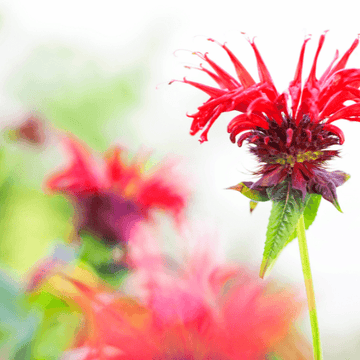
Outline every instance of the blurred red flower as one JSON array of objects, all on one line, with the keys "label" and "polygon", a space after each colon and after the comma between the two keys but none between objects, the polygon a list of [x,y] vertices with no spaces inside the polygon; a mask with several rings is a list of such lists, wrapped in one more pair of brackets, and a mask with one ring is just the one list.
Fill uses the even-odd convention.
[{"label": "blurred red flower", "polygon": [[105,157],[103,165],[99,165],[84,146],[78,141],[69,137],[62,140],[71,158],[69,167],[53,175],[47,180],[46,185],[51,191],[60,192],[70,197],[74,204],[77,219],[76,228],[78,232],[85,231],[97,236],[109,244],[114,244],[127,241],[134,226],[140,220],[151,220],[151,211],[155,209],[163,210],[171,214],[177,222],[181,222],[186,201],[186,195],[183,189],[175,185],[174,181],[169,179],[171,171],[170,167],[163,167],[149,173],[144,173],[144,164],[135,160],[130,164],[126,164],[120,156],[126,154],[125,150],[119,147],[112,148]]},{"label": "blurred red flower", "polygon": [[11,140],[25,142],[23,143],[29,144],[35,146],[41,146],[45,143],[46,137],[46,133],[45,129],[44,122],[38,115],[28,115],[17,127],[13,128],[9,128],[7,134]]},{"label": "blurred red flower", "polygon": [[[294,359],[309,359],[312,350],[307,343],[294,328],[294,322],[302,308],[302,301],[288,288],[279,289],[270,284],[259,280],[243,268],[236,266],[214,264],[208,254],[197,251],[183,266],[173,264],[169,267],[169,263],[154,254],[148,257],[139,255],[134,261],[143,280],[142,286],[144,291],[137,302],[128,297],[102,292],[75,281],[73,283],[83,293],[75,299],[83,309],[87,322],[83,332],[79,336],[73,349],[67,352],[62,359],[67,360],[74,358],[85,360],[170,360],[180,359],[203,360],[252,360],[265,359],[266,355],[272,353],[290,360]],[[138,277],[135,284],[141,284]]]}]

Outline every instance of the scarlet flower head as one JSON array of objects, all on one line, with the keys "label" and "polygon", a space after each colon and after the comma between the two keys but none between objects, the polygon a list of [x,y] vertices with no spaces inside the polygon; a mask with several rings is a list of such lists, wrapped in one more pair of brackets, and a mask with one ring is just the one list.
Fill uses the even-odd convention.
[{"label": "scarlet flower head", "polygon": [[[227,53],[235,68],[237,79],[230,75],[205,54],[195,53],[214,70],[210,71],[201,65],[199,69],[207,74],[217,83],[218,87],[213,87],[190,81],[184,78],[183,82],[200,89],[211,97],[194,114],[188,116],[193,118],[190,134],[194,135],[201,130],[200,142],[207,141],[208,131],[219,116],[224,112],[235,111],[241,113],[230,121],[227,128],[231,141],[241,146],[245,140],[249,144],[251,153],[255,155],[261,164],[260,169],[255,174],[262,176],[256,183],[248,183],[251,189],[266,193],[266,189],[281,183],[285,180],[305,198],[307,193],[319,194],[339,208],[335,189],[344,183],[350,176],[340,171],[329,172],[324,169],[327,161],[339,155],[339,150],[328,150],[330,146],[344,143],[344,133],[333,122],[342,119],[360,122],[360,69],[345,69],[349,57],[359,43],[358,37],[338,62],[338,50],[331,63],[319,79],[316,76],[317,61],[325,39],[325,33],[320,38],[308,79],[302,85],[302,71],[305,48],[309,38],[306,38],[302,46],[294,78],[285,92],[279,94],[269,72],[253,40],[249,40],[255,54],[260,81],[255,81],[242,64],[228,48],[225,44],[219,44]],[[349,106],[348,101],[353,102]]]},{"label": "scarlet flower head", "polygon": [[78,218],[76,226],[78,231],[86,231],[98,236],[109,244],[114,244],[127,241],[134,226],[138,221],[151,219],[151,211],[155,209],[167,211],[179,222],[181,221],[186,201],[186,196],[183,190],[177,187],[165,178],[169,171],[164,167],[155,172],[144,174],[144,164],[136,160],[131,164],[126,164],[120,156],[127,152],[118,146],[110,150],[105,157],[104,164],[100,165],[95,161],[88,150],[78,141],[69,137],[63,140],[66,149],[72,158],[69,167],[50,177],[45,184],[50,190],[68,195],[74,201],[76,214]]}]

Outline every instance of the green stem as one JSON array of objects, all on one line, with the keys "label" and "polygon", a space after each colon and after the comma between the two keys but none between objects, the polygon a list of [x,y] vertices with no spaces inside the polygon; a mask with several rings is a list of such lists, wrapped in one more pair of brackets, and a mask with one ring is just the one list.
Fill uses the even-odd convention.
[{"label": "green stem", "polygon": [[299,244],[300,253],[304,278],[306,289],[309,310],[311,327],[312,331],[313,344],[314,360],[322,360],[323,358],[320,337],[317,315],[314,290],[310,266],[309,256],[308,251],[305,233],[304,215],[301,215],[297,225],[297,233]]}]

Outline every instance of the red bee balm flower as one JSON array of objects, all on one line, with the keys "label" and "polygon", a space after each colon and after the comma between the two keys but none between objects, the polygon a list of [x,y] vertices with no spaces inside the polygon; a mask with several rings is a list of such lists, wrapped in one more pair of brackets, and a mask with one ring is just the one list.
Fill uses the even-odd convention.
[{"label": "red bee balm flower", "polygon": [[[287,180],[292,188],[300,191],[304,200],[307,193],[320,194],[338,208],[336,188],[341,185],[350,177],[341,171],[327,172],[324,167],[327,161],[340,154],[338,150],[328,150],[330,146],[344,143],[344,134],[333,122],[340,119],[360,122],[360,69],[344,69],[349,57],[359,43],[359,39],[355,40],[352,45],[337,63],[338,51],[330,65],[319,79],[316,78],[317,60],[325,39],[325,33],[320,38],[315,57],[308,77],[303,86],[301,78],[305,48],[309,38],[305,39],[301,49],[300,55],[294,78],[290,83],[287,91],[279,94],[254,42],[250,41],[256,57],[260,81],[256,82],[225,44],[220,46],[226,51],[234,66],[238,79],[234,78],[210,59],[207,54],[196,53],[199,57],[210,65],[214,72],[200,66],[199,70],[206,72],[220,87],[213,87],[190,81],[184,78],[183,82],[198,88],[209,95],[210,99],[198,108],[198,112],[190,116],[193,120],[190,133],[193,135],[202,130],[200,142],[207,141],[208,131],[222,112],[234,111],[241,112],[227,125],[231,141],[241,146],[245,140],[249,143],[251,153],[255,154],[262,166],[256,174],[262,176],[255,184],[248,183],[251,189],[266,193],[266,189]],[[348,105],[349,100],[353,103]]]},{"label": "red bee balm flower", "polygon": [[137,221],[151,218],[150,210],[157,209],[168,211],[180,222],[182,211],[185,205],[185,195],[171,183],[167,183],[165,179],[165,169],[146,175],[142,173],[143,164],[135,163],[127,165],[121,160],[120,156],[123,150],[117,147],[110,151],[105,160],[105,165],[103,169],[99,166],[84,147],[77,141],[71,138],[65,138],[64,143],[72,158],[71,165],[66,169],[52,176],[47,182],[47,187],[53,191],[65,193],[73,200],[78,219],[76,227],[78,231],[87,231],[100,237],[109,244],[114,244],[128,240],[132,228]]}]

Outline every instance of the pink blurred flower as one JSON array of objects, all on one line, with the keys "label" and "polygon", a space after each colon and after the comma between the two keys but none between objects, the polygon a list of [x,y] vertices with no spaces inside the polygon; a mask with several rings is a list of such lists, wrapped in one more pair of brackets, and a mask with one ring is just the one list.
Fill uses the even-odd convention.
[{"label": "pink blurred flower", "polygon": [[186,201],[186,193],[169,180],[171,169],[163,167],[151,173],[144,173],[144,163],[135,160],[132,164],[125,163],[121,157],[126,151],[120,147],[116,147],[108,151],[101,166],[97,163],[85,146],[73,138],[67,137],[62,141],[71,158],[70,163],[68,167],[53,175],[47,180],[46,185],[51,191],[64,193],[70,197],[74,204],[77,218],[76,231],[86,231],[101,238],[109,244],[114,244],[127,241],[134,226],[138,221],[151,219],[151,212],[156,209],[165,211],[173,216],[179,223],[181,221]]},{"label": "pink blurred flower", "polygon": [[[208,251],[202,252],[197,249],[182,267],[174,262],[170,267],[154,252],[147,257],[138,253],[134,260],[138,273],[132,286],[141,286],[144,290],[137,302],[125,297],[105,294],[75,282],[83,295],[77,299],[83,309],[88,322],[88,330],[78,341],[73,350],[64,355],[63,359],[71,359],[72,351],[83,352],[80,358],[84,360],[164,360],[173,359],[212,360],[253,360],[264,359],[269,353],[286,354],[286,359],[307,359],[312,352],[307,343],[295,330],[294,323],[302,307],[302,302],[296,294],[288,288],[277,290],[273,285],[262,281],[245,269],[238,266],[216,263]],[[125,303],[129,304],[126,308],[118,306]]]}]

